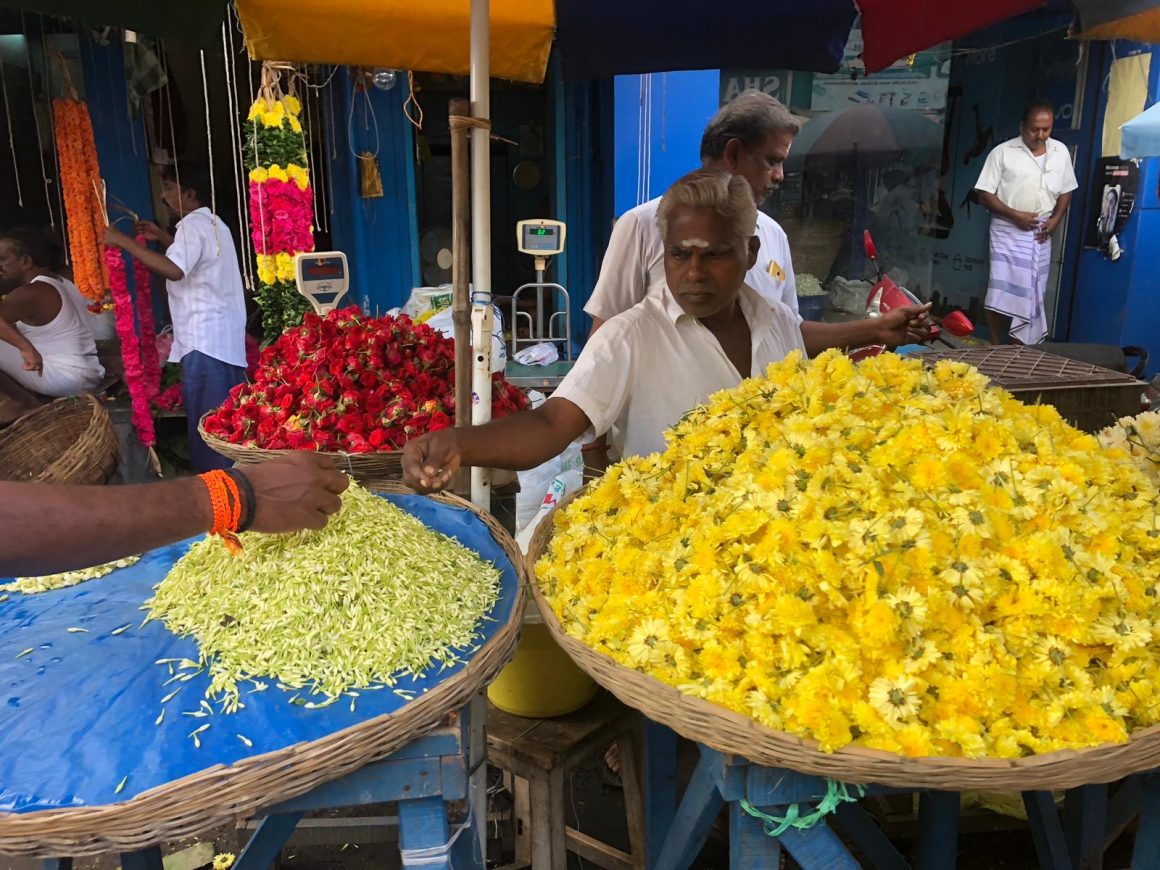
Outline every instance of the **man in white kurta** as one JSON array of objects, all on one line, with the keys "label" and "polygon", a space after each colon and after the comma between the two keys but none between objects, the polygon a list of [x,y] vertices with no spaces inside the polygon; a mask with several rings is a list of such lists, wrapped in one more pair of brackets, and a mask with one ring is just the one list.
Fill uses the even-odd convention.
[{"label": "man in white kurta", "polygon": [[169,361],[182,363],[182,398],[187,416],[187,431],[192,469],[199,472],[228,467],[232,462],[214,451],[202,439],[197,427],[202,415],[220,405],[233,387],[246,381],[245,325],[246,317],[244,291],[237,253],[228,227],[201,202],[205,191],[209,189],[208,173],[202,167],[184,166],[179,171],[169,166],[163,174],[162,197],[175,216],[180,217],[172,237],[152,221],[139,221],[134,230],[159,245],[165,253],[153,250],[112,227],[106,233],[106,243],[120,246],[166,280],[174,337]]},{"label": "man in white kurta", "polygon": [[1051,238],[1065,215],[1078,184],[1067,147],[1051,137],[1055,111],[1049,103],[1035,102],[1025,111],[1019,135],[991,150],[975,188],[982,204],[991,212],[989,281],[985,305],[992,344],[999,343],[1005,317],[1010,319],[1009,336],[1016,341],[1028,345],[1042,342],[1049,331],[1045,300],[1051,261]]}]

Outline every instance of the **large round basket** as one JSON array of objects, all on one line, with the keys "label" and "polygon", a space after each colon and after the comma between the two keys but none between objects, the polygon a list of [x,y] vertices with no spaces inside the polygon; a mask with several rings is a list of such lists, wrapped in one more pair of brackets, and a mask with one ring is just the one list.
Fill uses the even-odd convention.
[{"label": "large round basket", "polygon": [[527,565],[535,600],[552,636],[583,670],[625,703],[686,738],[763,765],[781,767],[851,783],[874,783],[903,788],[928,788],[952,791],[1017,791],[1066,789],[1087,784],[1112,782],[1128,775],[1160,767],[1160,725],[1135,733],[1128,743],[1104,745],[1081,750],[1066,750],[1018,759],[973,759],[942,757],[906,757],[882,751],[848,747],[827,754],[819,750],[816,742],[762,726],[753,719],[685,693],[643,673],[621,665],[565,633],[555,612],[540,590],[533,569],[551,541],[555,515],[580,493],[567,496],[542,523],[528,546]]},{"label": "large round basket", "polygon": [[[354,479],[367,486],[400,482],[402,478],[402,450],[393,450],[361,454],[334,452],[318,453],[333,460],[343,470],[349,473]],[[207,414],[199,420],[198,431],[205,443],[215,451],[241,465],[255,464],[282,455],[297,451],[285,449],[265,449],[234,444],[207,432],[204,427]]]},{"label": "large round basket", "polygon": [[0,479],[12,481],[33,481],[46,483],[99,485],[107,482],[116,469],[121,454],[110,416],[97,398],[89,394],[59,399],[22,417],[0,433]]},{"label": "large round basket", "polygon": [[[449,495],[435,495],[433,500],[475,513],[514,566],[518,583],[509,619],[479,649],[464,668],[441,682],[437,688],[414,698],[396,712],[375,717],[311,741],[243,759],[228,766],[216,765],[141,793],[125,802],[21,813],[0,813],[0,852],[38,857],[95,855],[110,852],[129,853],[168,840],[186,837],[305,793],[326,782],[338,779],[390,754],[441,725],[449,714],[464,707],[510,660],[518,643],[525,601],[526,574],[521,551],[500,524],[465,500]],[[375,489],[386,494],[415,494],[401,485],[384,485]]]}]

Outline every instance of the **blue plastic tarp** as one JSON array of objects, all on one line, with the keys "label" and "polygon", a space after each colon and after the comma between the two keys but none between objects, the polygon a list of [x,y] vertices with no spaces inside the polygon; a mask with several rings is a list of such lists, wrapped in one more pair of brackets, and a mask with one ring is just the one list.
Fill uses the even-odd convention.
[{"label": "blue plastic tarp", "polygon": [[[141,606],[192,540],[146,554],[136,565],[71,588],[27,596],[14,593],[0,605],[0,813],[113,803],[210,767],[312,741],[380,715],[398,711],[408,702],[388,689],[361,690],[352,713],[349,698],[317,710],[288,704],[294,693],[278,690],[273,679],[265,691],[242,695],[246,707],[235,714],[198,718],[181,714],[197,710],[209,681],[204,673],[187,682],[164,685],[170,677],[167,666],[154,663],[163,658],[198,658],[194,640],[176,638],[158,620],[141,627]],[[514,567],[480,519],[470,512],[415,495],[387,497],[431,527],[454,538],[503,570],[500,599],[479,627],[485,644],[510,620],[519,582]],[[402,679],[397,688],[421,694],[467,666],[462,662],[442,673]],[[161,698],[181,685],[158,726]],[[189,735],[196,727],[208,723],[197,748]],[[116,636],[110,632],[128,624],[133,627]]]},{"label": "blue plastic tarp", "polygon": [[1121,158],[1140,158],[1160,155],[1160,104],[1156,104],[1122,126]]}]

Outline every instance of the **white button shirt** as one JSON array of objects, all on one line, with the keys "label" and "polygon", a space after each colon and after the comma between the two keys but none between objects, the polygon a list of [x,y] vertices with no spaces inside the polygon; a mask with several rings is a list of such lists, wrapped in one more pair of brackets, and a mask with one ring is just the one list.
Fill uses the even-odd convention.
[{"label": "white button shirt", "polygon": [[[606,321],[631,308],[648,296],[660,297],[666,283],[663,261],[664,245],[656,221],[660,197],[628,210],[614,225],[596,286],[583,310],[591,316]],[[758,210],[756,234],[761,244],[757,262],[746,276],[746,283],[771,304],[776,301],[783,303],[796,315],[798,311],[797,293],[788,239],[781,227],[769,216]]]},{"label": "white button shirt", "polygon": [[169,303],[173,324],[174,340],[168,361],[177,363],[188,353],[196,350],[222,362],[244,368],[246,364],[245,337],[246,313],[243,284],[236,251],[229,228],[207,208],[200,208],[188,214],[177,224],[173,241],[165,255],[183,271],[184,277],[179,281],[167,281]]},{"label": "white button shirt", "polygon": [[[710,330],[684,311],[666,288],[660,296],[651,295],[629,310],[610,319],[589,342],[553,397],[567,399],[581,409],[593,425],[587,436],[608,431],[615,455],[622,458],[664,450],[663,431],[677,423],[685,413],[719,390],[737,386],[743,378]],[[769,365],[804,347],[796,315],[778,300],[770,304],[749,287],[743,285],[738,299],[751,331],[751,375],[761,375]]]},{"label": "white button shirt", "polygon": [[1003,204],[1013,209],[1042,215],[1051,213],[1061,195],[1075,190],[1078,186],[1069,150],[1062,143],[1052,139],[1047,139],[1045,157],[1042,167],[1020,136],[995,146],[988,156],[975,188],[996,195]]}]

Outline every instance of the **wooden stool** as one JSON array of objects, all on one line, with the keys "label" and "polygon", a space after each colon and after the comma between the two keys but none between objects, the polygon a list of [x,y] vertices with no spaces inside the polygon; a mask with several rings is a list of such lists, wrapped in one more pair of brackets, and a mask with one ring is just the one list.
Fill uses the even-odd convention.
[{"label": "wooden stool", "polygon": [[[530,719],[512,716],[489,704],[487,716],[487,743],[488,763],[513,775],[516,823],[516,864],[530,864],[536,870],[566,870],[568,850],[596,866],[610,870],[638,870],[645,867],[644,811],[639,774],[640,720],[635,712],[604,692],[577,713],[549,719]],[[585,761],[602,754],[612,742],[618,741],[631,855],[566,826],[566,781],[571,772]]]}]

